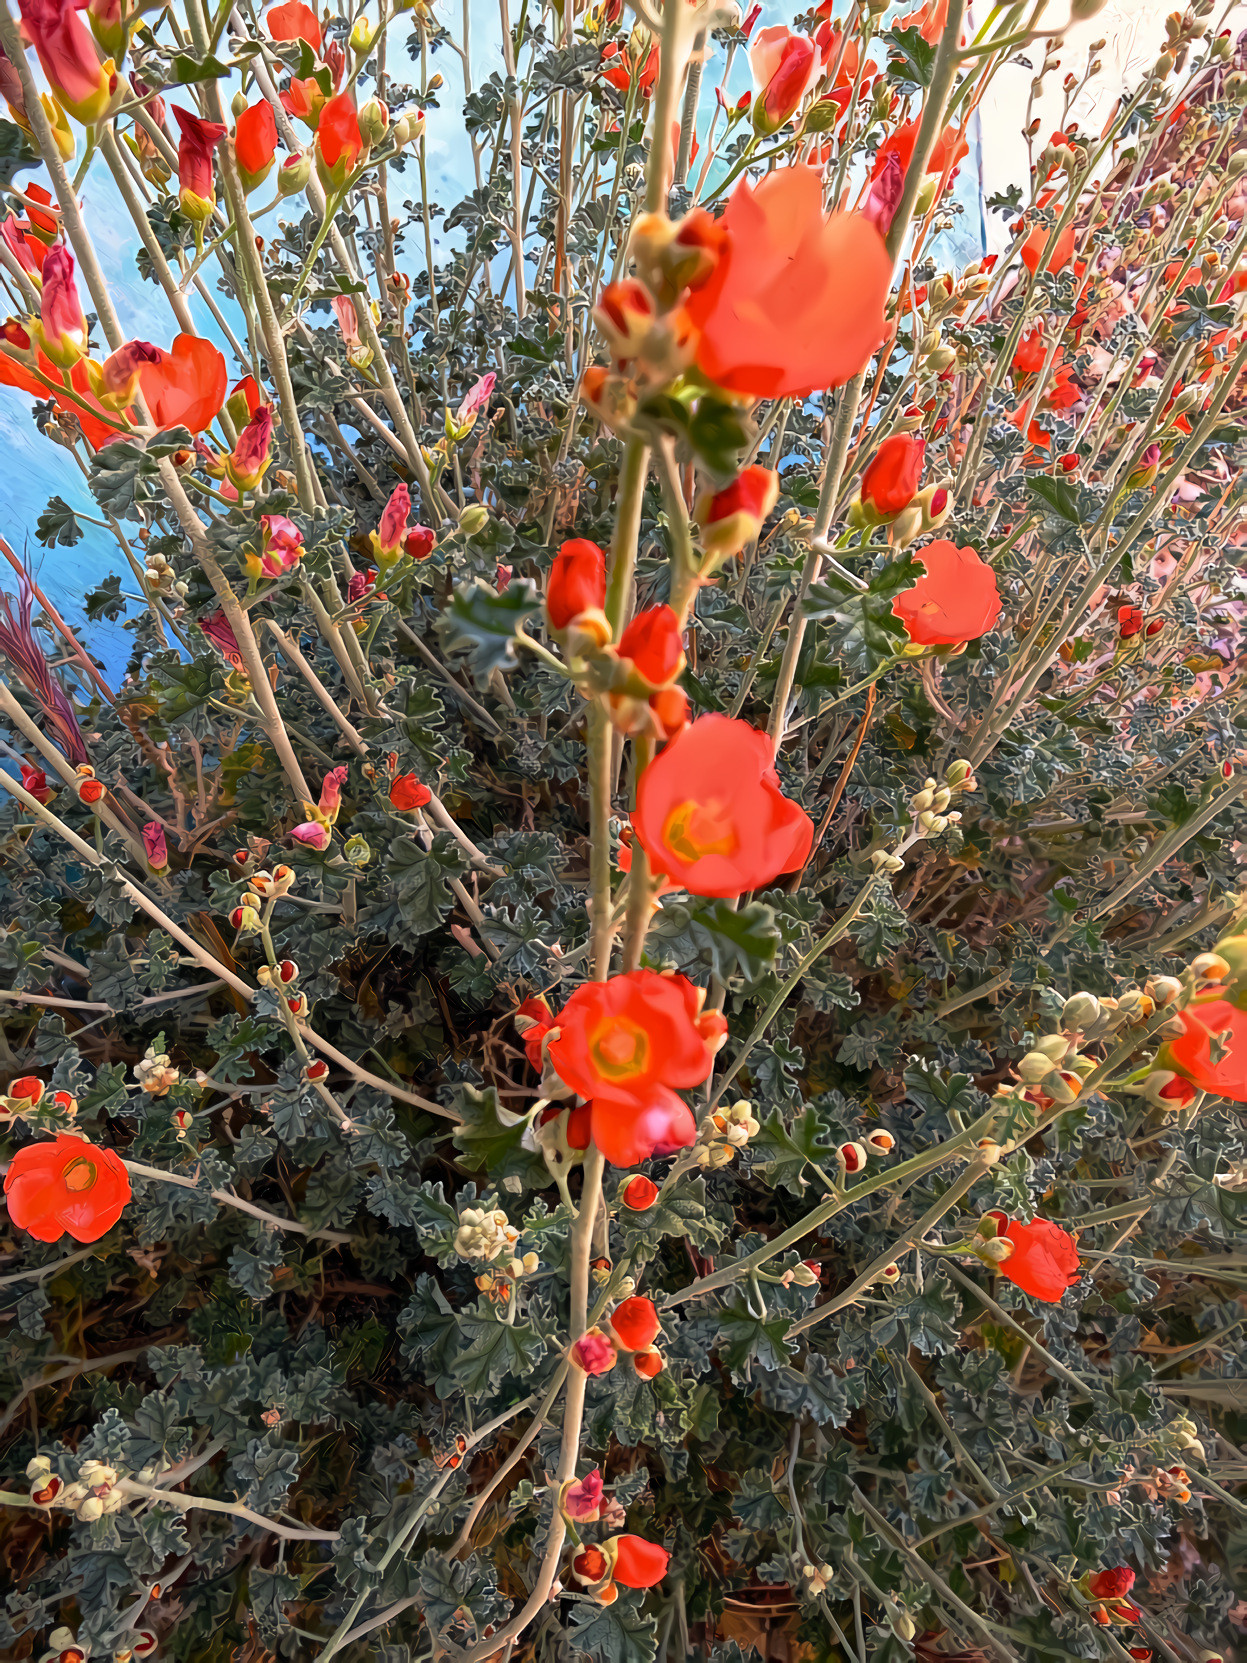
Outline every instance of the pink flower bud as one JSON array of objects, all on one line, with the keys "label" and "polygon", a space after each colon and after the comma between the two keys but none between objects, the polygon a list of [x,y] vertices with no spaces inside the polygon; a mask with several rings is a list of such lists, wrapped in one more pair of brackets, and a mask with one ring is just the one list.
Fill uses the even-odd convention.
[{"label": "pink flower bud", "polygon": [[297,842],[322,853],[330,844],[332,836],[330,829],[327,825],[316,821],[307,821],[295,826],[290,834]]},{"label": "pink flower bud", "polygon": [[70,368],[83,356],[86,346],[87,328],[74,280],[74,257],[67,248],[58,244],[48,250],[43,263],[40,321],[40,332],[45,352],[59,367]]},{"label": "pink flower bud", "polygon": [[572,1362],[589,1375],[603,1374],[613,1368],[618,1357],[615,1348],[605,1334],[598,1328],[589,1329],[574,1343],[570,1353]]},{"label": "pink flower bud", "polygon": [[144,822],[142,829],[142,838],[148,861],[154,872],[163,873],[168,868],[168,859],[166,837],[163,827],[157,822]]}]

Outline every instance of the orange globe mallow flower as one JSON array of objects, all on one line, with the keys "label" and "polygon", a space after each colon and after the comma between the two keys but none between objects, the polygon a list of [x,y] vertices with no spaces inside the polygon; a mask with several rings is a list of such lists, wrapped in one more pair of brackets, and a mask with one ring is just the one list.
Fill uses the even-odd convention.
[{"label": "orange globe mallow flower", "polygon": [[632,1296],[622,1302],[609,1320],[617,1344],[623,1349],[630,1352],[644,1351],[651,1348],[660,1331],[660,1323],[654,1303],[644,1296]]},{"label": "orange globe mallow flower", "polygon": [[702,1084],[711,1072],[714,1055],[727,1031],[725,1021],[718,1013],[702,1013],[706,992],[679,975],[666,976],[645,968],[581,986],[573,993],[557,1018],[558,1037],[549,1042],[547,1055],[558,1077],[573,1091],[595,1103],[620,1103],[636,1110],[652,1098],[655,1088],[682,1089]]},{"label": "orange globe mallow flower", "polygon": [[655,1586],[666,1574],[670,1556],[664,1548],[639,1536],[625,1534],[609,1538],[605,1543],[587,1545],[572,1559],[572,1574],[578,1582],[592,1590],[595,1598],[602,1604],[612,1603],[617,1596],[616,1583],[629,1588],[642,1589]]},{"label": "orange globe mallow flower", "polygon": [[695,1143],[697,1126],[694,1116],[682,1098],[665,1086],[655,1085],[643,1101],[625,1104],[599,1098],[570,1112],[566,1136],[571,1147],[584,1149],[591,1140],[610,1164],[621,1169],[637,1165],[649,1159],[669,1156]]},{"label": "orange globe mallow flower", "polygon": [[79,1137],[60,1133],[53,1142],[34,1143],[16,1151],[3,1184],[11,1223],[41,1242],[55,1243],[67,1232],[77,1241],[87,1243],[100,1239],[116,1223],[132,1194],[126,1167],[116,1152],[96,1146]]},{"label": "orange globe mallow flower", "polygon": [[319,56],[322,50],[322,32],[315,12],[299,0],[286,0],[286,3],[273,7],[265,19],[270,38],[277,41],[305,40]]},{"label": "orange globe mallow flower", "polygon": [[859,495],[862,504],[870,509],[869,517],[884,520],[894,519],[908,507],[918,493],[925,454],[925,441],[913,434],[895,434],[884,440],[864,470]]},{"label": "orange globe mallow flower", "polygon": [[704,715],[681,732],[642,773],[631,824],[654,869],[694,895],[729,897],[767,885],[782,873],[798,869],[809,854],[815,827],[807,814],[781,792],[769,738],[745,722],[717,714]]},{"label": "orange globe mallow flower", "polygon": [[884,311],[891,285],[893,264],[878,229],[859,213],[824,214],[822,177],[814,168],[800,165],[774,170],[756,186],[742,179],[718,224],[726,234],[717,264],[707,281],[689,295],[685,310],[700,334],[695,360],[702,373],[728,391],[756,398],[805,397],[813,392],[842,385],[862,370],[889,334]]},{"label": "orange globe mallow flower", "polygon": [[598,545],[586,539],[573,539],[563,543],[552,564],[546,591],[546,607],[551,629],[563,630],[587,613],[596,617],[605,606],[606,590],[605,553]]},{"label": "orange globe mallow flower", "polygon": [[993,627],[1002,609],[993,567],[984,563],[972,547],[959,548],[949,541],[939,538],[916,552],[914,556],[926,569],[916,584],[893,599],[892,612],[902,621],[912,643],[922,646],[954,646],[980,637]]},{"label": "orange globe mallow flower", "polygon": [[1037,1217],[1028,1223],[1008,1220],[1005,1214],[994,1212],[987,1215],[997,1223],[997,1236],[1009,1242],[1013,1250],[998,1265],[999,1273],[1034,1298],[1050,1303],[1058,1303],[1068,1288],[1078,1281],[1081,1274],[1076,1243],[1072,1237],[1051,1220]]},{"label": "orange globe mallow flower", "polygon": [[162,429],[185,425],[194,435],[204,431],[216,417],[224,403],[228,381],[227,367],[223,355],[209,340],[187,334],[179,334],[159,363],[144,365],[139,371],[139,384],[155,425]]},{"label": "orange globe mallow flower", "polygon": [[[1185,1030],[1182,1036],[1166,1041],[1157,1057],[1157,1066],[1174,1070],[1201,1090],[1233,1102],[1247,1103],[1247,1012],[1223,997],[1196,1001],[1174,1014]],[[1213,1061],[1213,1037],[1217,1039],[1218,1059]]]}]

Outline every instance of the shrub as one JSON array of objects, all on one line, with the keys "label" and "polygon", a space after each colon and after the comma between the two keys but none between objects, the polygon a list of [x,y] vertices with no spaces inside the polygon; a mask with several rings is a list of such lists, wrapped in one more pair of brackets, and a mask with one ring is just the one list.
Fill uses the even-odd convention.
[{"label": "shrub", "polygon": [[[1073,113],[1100,65],[1078,0],[1068,46],[1001,7],[965,42],[963,0],[766,27],[726,6],[502,10],[504,75],[422,2],[366,14],[30,3],[2,15],[8,195],[0,379],[34,397],[36,425],[75,459],[124,564],[88,604],[133,634],[130,668],[116,687],[19,560],[5,614],[4,984],[3,1538],[12,1578],[0,1641],[13,1657],[239,1659],[733,1658],[780,1642],[813,1658],[1208,1659],[1243,1615],[1243,1104],[1247,1099],[1242,652],[1245,54],[1202,1],[1168,19],[1158,62],[1090,127]],[[987,207],[1008,225],[1006,253],[945,270],[972,113],[1012,56],[1050,85],[1069,56],[1061,131],[1026,113],[1033,171]],[[107,225],[88,176],[110,182],[165,328],[156,344],[127,338],[94,250]],[[431,198],[426,113],[448,97],[458,83],[475,188],[449,210]],[[88,516],[53,496],[35,534],[73,549]]]}]

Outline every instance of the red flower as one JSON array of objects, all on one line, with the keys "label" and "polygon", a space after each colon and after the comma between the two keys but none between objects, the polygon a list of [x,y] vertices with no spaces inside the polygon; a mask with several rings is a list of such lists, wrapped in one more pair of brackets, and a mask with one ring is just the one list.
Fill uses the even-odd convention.
[{"label": "red flower", "polygon": [[[310,76],[305,79],[292,78],[287,90],[281,93],[280,100],[286,111],[292,116],[305,122],[312,130],[316,130],[325,102],[325,95],[315,77]],[[303,158],[292,156],[285,160],[283,167],[297,167]]]},{"label": "red flower", "polygon": [[615,1581],[627,1587],[639,1589],[655,1586],[665,1576],[670,1556],[662,1547],[636,1535],[619,1535],[604,1545],[609,1556],[613,1549],[614,1559],[612,1574]]},{"label": "red flower", "polygon": [[780,791],[769,738],[746,723],[716,713],[700,717],[673,740],[642,774],[632,824],[653,868],[693,894],[728,897],[767,885],[782,873],[800,868],[810,849],[814,827],[807,814]]},{"label": "red flower", "polygon": [[189,334],[179,334],[160,363],[143,366],[139,374],[139,384],[155,425],[162,429],[185,425],[194,435],[204,431],[217,416],[224,400],[228,381],[226,362],[220,351],[208,340]]},{"label": "red flower", "polygon": [[553,562],[547,583],[546,607],[551,629],[563,630],[584,612],[600,612],[605,604],[606,587],[605,554],[599,546],[586,539],[574,539],[563,543]]},{"label": "red flower", "polygon": [[[528,1062],[539,1075],[543,1070],[543,1056],[545,1039],[554,1026],[553,1016],[545,997],[535,997],[524,1000],[517,1008],[513,1020],[522,1037]],[[542,1119],[553,1118],[560,1110],[547,1110]]]},{"label": "red flower", "polygon": [[23,762],[20,764],[22,785],[30,795],[42,804],[46,804],[52,796],[52,792],[48,785],[45,771]]},{"label": "red flower", "polygon": [[[900,126],[881,143],[872,170],[872,181],[883,173],[890,155],[896,154],[903,173],[908,172],[918,137],[919,123],[915,120]],[[949,126],[935,142],[925,170],[927,174],[942,174],[956,166],[968,153],[968,143],[962,134]]]},{"label": "red flower", "polygon": [[1124,640],[1139,634],[1143,627],[1144,620],[1142,610],[1136,607],[1126,605],[1118,608],[1117,617],[1120,638]]},{"label": "red flower", "polygon": [[391,803],[401,812],[408,812],[423,808],[431,801],[431,791],[419,781],[415,774],[407,774],[396,777],[391,785],[389,795]]},{"label": "red flower", "polygon": [[653,1098],[656,1087],[683,1088],[701,1084],[709,1076],[718,1039],[726,1030],[721,1017],[701,1017],[705,993],[682,976],[663,976],[645,969],[582,985],[571,996],[558,1017],[559,1036],[550,1042],[547,1055],[560,1079],[575,1092],[597,1104],[612,1102],[640,1108]]},{"label": "red flower", "polygon": [[222,124],[204,121],[183,107],[173,106],[173,112],[181,132],[178,153],[179,199],[182,209],[191,219],[207,219],[215,200],[214,175],[212,153],[228,130]]},{"label": "red flower", "polygon": [[1000,1273],[1031,1296],[1045,1302],[1058,1303],[1066,1291],[1080,1276],[1077,1247],[1072,1237],[1049,1219],[1037,1218],[1028,1223],[1011,1220],[999,1234],[1013,1244],[1013,1251],[999,1266]]},{"label": "red flower", "polygon": [[895,597],[891,610],[903,622],[912,642],[925,646],[954,645],[980,637],[994,626],[1001,609],[995,574],[971,547],[959,548],[947,540],[938,539],[918,551],[914,557],[926,570],[915,586]]},{"label": "red flower", "polygon": [[821,176],[815,169],[800,165],[776,170],[755,186],[742,179],[719,223],[727,234],[719,262],[707,282],[688,297],[687,312],[701,334],[696,361],[703,374],[729,391],[756,397],[806,396],[813,391],[841,385],[860,371],[888,335],[884,309],[891,285],[892,263],[878,230],[860,213],[823,214]]},{"label": "red flower", "polygon": [[[1197,1002],[1174,1013],[1185,1029],[1184,1035],[1166,1042],[1157,1058],[1158,1066],[1172,1068],[1194,1083],[1199,1089],[1235,1102],[1247,1103],[1247,1013],[1223,998]],[[1214,1034],[1218,1041],[1219,1058],[1213,1061],[1212,1042]]]},{"label": "red flower", "polygon": [[366,147],[359,126],[356,110],[349,93],[341,93],[328,100],[321,111],[316,140],[318,170],[326,189],[340,188]]},{"label": "red flower", "polygon": [[298,0],[285,0],[285,3],[272,8],[265,19],[271,40],[282,41],[305,40],[319,56],[322,49],[322,33],[315,12]]},{"label": "red flower", "polygon": [[118,84],[112,59],[102,65],[90,34],[78,17],[74,0],[19,0],[24,33],[33,46],[56,99],[83,125],[97,122],[104,113]]},{"label": "red flower", "polygon": [[820,67],[814,45],[810,40],[781,25],[762,29],[753,39],[750,48],[750,64],[760,94],[752,102],[752,117],[755,130],[762,134],[771,134],[783,127],[798,108],[819,72]]},{"label": "red flower", "polygon": [[1128,1567],[1121,1566],[1102,1570],[1091,1576],[1088,1581],[1088,1588],[1093,1597],[1100,1599],[1121,1599],[1131,1591],[1136,1579],[1135,1572]]},{"label": "red flower", "polygon": [[[1037,273],[1042,262],[1044,269],[1057,274],[1072,260],[1076,243],[1076,228],[1071,223],[1057,236],[1053,228],[1038,225],[1032,230],[1020,252],[1021,261],[1033,275]],[[1040,206],[1046,205],[1041,197]]]},{"label": "red flower", "polygon": [[757,539],[767,516],[775,506],[779,492],[778,473],[755,464],[746,467],[730,485],[721,491],[703,494],[697,505],[696,518],[703,531],[702,541],[706,550],[724,557],[737,554],[749,543]]},{"label": "red flower", "polygon": [[642,1296],[632,1296],[621,1303],[610,1318],[610,1324],[617,1342],[625,1350],[635,1352],[644,1350],[651,1346],[660,1331],[660,1324],[656,1309],[651,1300]]},{"label": "red flower", "polygon": [[410,558],[421,561],[430,557],[436,545],[436,534],[432,529],[418,524],[409,530],[404,541],[405,552]]},{"label": "red flower", "polygon": [[860,491],[862,503],[868,503],[881,520],[893,519],[909,506],[918,491],[925,454],[925,441],[914,434],[904,433],[894,435],[884,440],[864,470]]},{"label": "red flower", "polygon": [[624,1104],[598,1097],[587,1105],[587,1127],[583,1143],[572,1124],[580,1114],[582,1128],[585,1118],[581,1110],[575,1110],[569,1120],[568,1140],[575,1148],[586,1147],[590,1139],[612,1165],[624,1169],[654,1157],[665,1157],[692,1145],[696,1137],[696,1121],[684,1101],[674,1092],[661,1085],[650,1087],[643,1101]]},{"label": "red flower", "polygon": [[1045,361],[1047,349],[1044,339],[1044,333],[1041,325],[1035,325],[1020,338],[1012,363],[1012,368],[1022,374],[1036,373],[1041,370]]},{"label": "red flower", "polygon": [[43,349],[59,368],[69,368],[77,364],[86,350],[87,328],[74,278],[75,258],[64,245],[56,244],[48,250],[43,263],[40,315],[37,326]]},{"label": "red flower", "polygon": [[630,660],[637,672],[655,689],[667,687],[679,674],[684,662],[682,635],[678,619],[672,609],[664,604],[638,613],[627,626],[618,644],[617,652],[621,659]]},{"label": "red flower", "polygon": [[638,1211],[648,1210],[652,1206],[658,1195],[658,1186],[646,1175],[638,1174],[625,1184],[620,1194],[623,1204],[631,1210]]},{"label": "red flower", "polygon": [[263,402],[267,402],[263,396],[254,376],[248,374],[239,380],[230,391],[226,407],[236,428],[243,428]]},{"label": "red flower", "polygon": [[271,461],[271,446],[273,426],[272,405],[261,405],[239,435],[233,451],[226,460],[225,467],[230,480],[238,491],[251,490],[258,485]]},{"label": "red flower", "polygon": [[38,1240],[56,1243],[66,1231],[80,1242],[95,1242],[113,1226],[131,1197],[131,1187],[124,1163],[114,1151],[98,1147],[79,1137],[59,1133],[53,1142],[31,1144],[14,1154],[3,1186],[12,1223]]},{"label": "red flower", "polygon": [[267,100],[262,99],[243,112],[236,122],[234,137],[235,154],[244,188],[248,192],[256,188],[267,176],[273,166],[278,137],[274,113]]}]

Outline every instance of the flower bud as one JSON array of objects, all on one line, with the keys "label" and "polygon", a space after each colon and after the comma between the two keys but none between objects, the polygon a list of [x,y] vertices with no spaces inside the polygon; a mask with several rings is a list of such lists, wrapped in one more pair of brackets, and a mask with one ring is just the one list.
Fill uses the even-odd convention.
[{"label": "flower bud", "polygon": [[846,1173],[856,1173],[864,1169],[867,1163],[867,1151],[861,1143],[855,1142],[849,1142],[839,1146],[837,1150],[837,1157],[840,1164]]},{"label": "flower bud", "polygon": [[1062,1027],[1068,1032],[1084,1031],[1094,1027],[1101,1017],[1101,1004],[1093,994],[1084,991],[1076,993],[1067,1000],[1062,1010]]},{"label": "flower bud", "polygon": [[466,537],[473,537],[485,529],[489,522],[489,510],[484,504],[474,503],[464,508],[459,517],[458,528]]},{"label": "flower bud", "polygon": [[1017,1072],[1019,1079],[1028,1084],[1037,1084],[1056,1068],[1056,1060],[1039,1051],[1032,1051],[1025,1054],[1020,1060],[1017,1066]]},{"label": "flower bud", "polygon": [[623,1205],[634,1211],[643,1211],[649,1209],[658,1197],[658,1188],[651,1179],[642,1174],[637,1174],[628,1181],[620,1194]]},{"label": "flower bud", "polygon": [[359,108],[358,121],[360,131],[369,147],[377,145],[384,136],[389,125],[389,114],[387,106],[380,99],[370,98]]},{"label": "flower bud", "polygon": [[891,1133],[881,1128],[876,1128],[866,1135],[865,1142],[869,1149],[876,1154],[888,1154],[895,1148],[895,1139]]},{"label": "flower bud", "polygon": [[279,195],[284,198],[302,193],[309,182],[312,164],[310,156],[303,154],[288,157],[283,163],[277,174],[277,183]]},{"label": "flower bud", "polygon": [[1192,972],[1199,978],[1215,982],[1223,981],[1231,974],[1231,964],[1219,954],[1214,952],[1208,952],[1196,956],[1191,963]]}]

